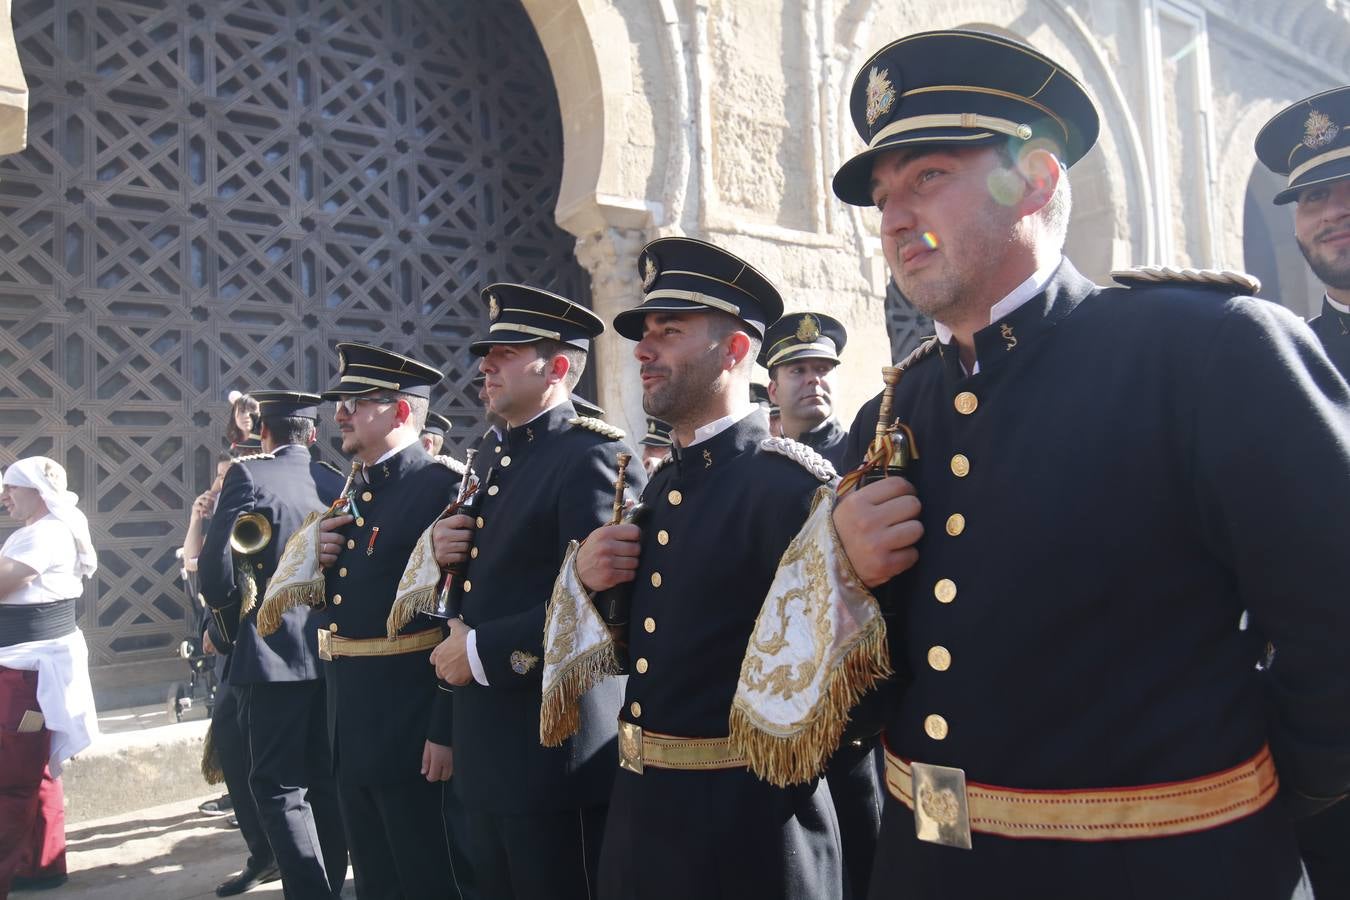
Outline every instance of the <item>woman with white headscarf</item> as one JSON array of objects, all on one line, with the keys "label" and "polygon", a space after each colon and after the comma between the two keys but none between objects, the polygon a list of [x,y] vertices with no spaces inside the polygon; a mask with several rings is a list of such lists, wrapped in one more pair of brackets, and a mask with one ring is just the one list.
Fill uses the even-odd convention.
[{"label": "woman with white headscarf", "polygon": [[0,898],[13,886],[44,887],[62,883],[66,877],[63,798],[59,777],[63,762],[89,745],[97,735],[97,723],[87,666],[88,650],[76,622],[84,580],[96,572],[97,560],[85,515],[77,507],[78,496],[66,489],[66,471],[47,457],[29,457],[4,470],[0,500],[8,514],[23,523],[0,547]]}]

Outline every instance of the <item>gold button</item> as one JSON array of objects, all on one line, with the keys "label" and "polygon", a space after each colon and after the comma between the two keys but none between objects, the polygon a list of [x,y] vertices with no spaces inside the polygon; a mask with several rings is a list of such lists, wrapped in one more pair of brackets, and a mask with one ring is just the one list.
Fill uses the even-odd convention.
[{"label": "gold button", "polygon": [[502,449],[501,445],[496,445],[494,448],[494,452],[497,453],[501,453]]},{"label": "gold button", "polygon": [[671,490],[668,494],[668,500],[671,505],[676,506],[680,505],[682,501],[682,493],[678,490]]},{"label": "gold button", "polygon": [[349,539],[346,543],[346,549],[354,549],[356,545],[354,539]]},{"label": "gold button", "polygon": [[656,623],[655,619],[651,617],[647,617],[644,621],[643,626],[645,631],[650,634],[655,632],[656,628]]},{"label": "gold button", "polygon": [[931,714],[926,717],[924,723],[924,729],[926,734],[931,738],[935,740],[943,740],[947,735],[949,730],[947,721],[942,716],[935,714]]},{"label": "gold button", "polygon": [[264,564],[260,562],[255,564],[255,569],[260,570],[264,569]]},{"label": "gold button", "polygon": [[471,558],[477,558],[479,550],[477,546],[471,548],[470,555]]},{"label": "gold button", "polygon": [[951,536],[958,536],[965,530],[965,519],[963,515],[959,513],[954,513],[946,520],[946,532]]},{"label": "gold button", "polygon": [[649,665],[646,658],[639,658],[635,664],[636,671],[640,674],[645,674],[648,670]]},{"label": "gold button", "polygon": [[359,527],[363,527],[365,523],[364,517],[356,517],[355,524]]},{"label": "gold button", "polygon": [[958,453],[952,457],[950,464],[951,471],[957,478],[964,478],[970,473],[970,462],[966,456]]},{"label": "gold button", "polygon": [[335,633],[337,632],[339,627],[337,623],[331,623],[328,627],[329,631]]},{"label": "gold button", "polygon": [[953,602],[957,594],[957,588],[954,582],[950,579],[945,578],[940,580],[935,584],[934,591],[934,595],[939,602],[946,604]]},{"label": "gold button", "polygon": [[340,605],[342,602],[342,598],[340,594],[335,594],[332,601],[333,605]]},{"label": "gold button", "polygon": [[978,408],[978,399],[975,394],[967,391],[958,394],[954,399],[954,405],[956,410],[963,415],[970,415]]},{"label": "gold button", "polygon": [[670,539],[668,531],[663,529],[658,531],[657,538],[659,544],[663,546],[667,545]]},{"label": "gold button", "polygon": [[361,496],[361,499],[366,502],[370,502],[373,498],[373,494],[369,491],[364,491]]},{"label": "gold button", "polygon": [[642,708],[639,702],[635,701],[630,704],[630,713],[634,718],[638,718],[641,716]]},{"label": "gold button", "polygon": [[341,567],[339,570],[339,577],[346,577],[348,573],[347,567]]},{"label": "gold button", "polygon": [[480,516],[476,518],[476,527],[480,529],[484,527],[484,518]]},{"label": "gold button", "polygon": [[651,583],[653,587],[661,588],[662,582],[662,577],[660,572],[653,572],[651,575]]},{"label": "gold button", "polygon": [[510,456],[506,455],[501,458],[500,463],[501,467],[509,467],[512,461]]},{"label": "gold button", "polygon": [[930,666],[937,671],[947,671],[951,665],[951,655],[947,648],[938,645],[934,645],[928,650],[927,659]]},{"label": "gold button", "polygon": [[463,581],[463,591],[467,593],[472,591],[472,585],[471,581],[467,579]]},{"label": "gold button", "polygon": [[489,487],[487,492],[489,496],[496,496],[500,489],[498,485],[494,484]]}]

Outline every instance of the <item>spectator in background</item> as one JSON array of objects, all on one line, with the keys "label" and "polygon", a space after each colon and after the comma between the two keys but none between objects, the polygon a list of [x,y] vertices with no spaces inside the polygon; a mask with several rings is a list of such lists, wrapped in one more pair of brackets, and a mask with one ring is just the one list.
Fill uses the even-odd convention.
[{"label": "spectator in background", "polygon": [[66,471],[49,457],[23,458],[3,473],[0,499],[7,513],[23,523],[0,547],[0,898],[19,887],[54,887],[67,880],[63,793],[59,778],[64,761],[91,744],[99,733],[87,665],[88,649],[76,622],[83,583],[98,567],[86,517],[77,507],[78,496],[66,489]]},{"label": "spectator in background", "polygon": [[261,451],[261,439],[257,432],[259,420],[259,403],[247,394],[237,391],[231,391],[228,397],[230,405],[230,414],[226,429],[226,436],[231,454],[236,456]]}]

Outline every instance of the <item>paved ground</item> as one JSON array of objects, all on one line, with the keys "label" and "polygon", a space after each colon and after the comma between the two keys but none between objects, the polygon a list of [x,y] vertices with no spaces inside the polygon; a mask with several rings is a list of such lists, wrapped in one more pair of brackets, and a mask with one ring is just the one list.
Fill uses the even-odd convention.
[{"label": "paved ground", "polygon": [[[85,821],[67,828],[69,881],[61,890],[20,896],[56,900],[87,897],[91,900],[186,900],[190,898],[214,898],[214,886],[241,869],[247,851],[237,830],[227,826],[225,817],[207,817],[198,812],[197,805],[215,794],[135,811],[122,815]],[[279,881],[256,888],[245,896],[283,896]],[[350,873],[342,897],[355,898]]]}]

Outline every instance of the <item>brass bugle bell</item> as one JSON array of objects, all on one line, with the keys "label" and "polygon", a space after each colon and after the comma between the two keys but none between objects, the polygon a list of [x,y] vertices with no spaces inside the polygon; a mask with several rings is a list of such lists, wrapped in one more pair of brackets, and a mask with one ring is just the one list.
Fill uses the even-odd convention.
[{"label": "brass bugle bell", "polygon": [[271,542],[273,535],[272,525],[267,516],[258,512],[247,512],[237,518],[230,536],[230,546],[233,551],[241,555],[250,555],[260,552]]}]

